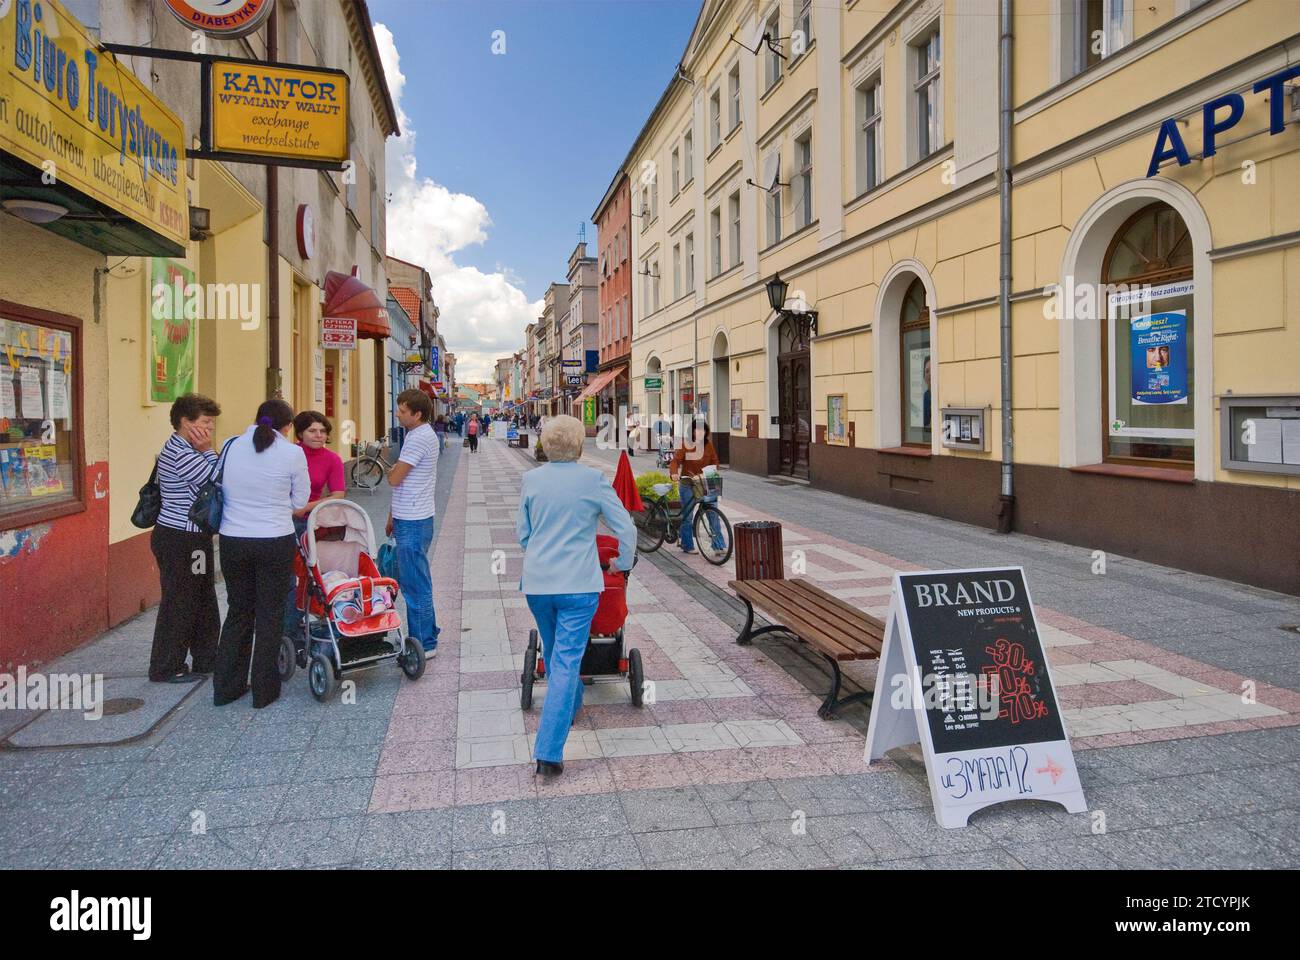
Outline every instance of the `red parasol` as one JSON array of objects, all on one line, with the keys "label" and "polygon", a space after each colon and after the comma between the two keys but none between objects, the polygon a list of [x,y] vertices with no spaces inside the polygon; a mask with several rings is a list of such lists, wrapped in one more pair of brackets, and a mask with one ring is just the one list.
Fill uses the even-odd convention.
[{"label": "red parasol", "polygon": [[633,474],[629,458],[626,451],[622,451],[613,483],[614,489],[625,507],[631,512],[642,512],[644,508]]}]

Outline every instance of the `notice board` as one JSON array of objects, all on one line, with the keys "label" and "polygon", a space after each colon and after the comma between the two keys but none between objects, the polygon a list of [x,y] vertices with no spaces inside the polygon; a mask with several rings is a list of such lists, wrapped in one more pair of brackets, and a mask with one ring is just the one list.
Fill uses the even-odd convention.
[{"label": "notice board", "polygon": [[1085,812],[1085,803],[1022,567],[895,574],[867,739],[866,760],[869,764],[895,747],[921,743],[937,821],[944,827],[961,827],[978,808],[1013,799],[1038,799],[1061,803],[1069,812]]}]

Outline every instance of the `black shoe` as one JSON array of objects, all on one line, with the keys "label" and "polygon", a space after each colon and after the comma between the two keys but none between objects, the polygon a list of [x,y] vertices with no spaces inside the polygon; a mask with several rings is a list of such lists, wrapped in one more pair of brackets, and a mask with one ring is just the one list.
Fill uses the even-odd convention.
[{"label": "black shoe", "polygon": [[559,762],[555,762],[538,760],[536,767],[536,774],[549,777],[561,775],[563,771],[563,764]]}]

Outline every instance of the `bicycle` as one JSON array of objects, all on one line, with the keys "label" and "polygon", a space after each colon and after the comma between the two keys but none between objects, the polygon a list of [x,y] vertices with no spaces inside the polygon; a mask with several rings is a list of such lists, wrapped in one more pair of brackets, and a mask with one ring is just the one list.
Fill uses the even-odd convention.
[{"label": "bicycle", "polygon": [[690,522],[698,551],[710,563],[721,566],[729,560],[732,552],[732,529],[728,518],[717,506],[718,489],[707,490],[704,482],[699,478],[694,478],[695,495],[691,507],[684,515],[668,510],[668,492],[645,498],[645,510],[636,517],[638,551],[648,554],[658,550],[664,542],[675,543],[678,539],[682,524]]},{"label": "bicycle", "polygon": [[382,456],[383,441],[375,441],[366,445],[362,456],[358,458],[351,468],[351,481],[355,487],[369,491],[377,488],[394,464]]}]

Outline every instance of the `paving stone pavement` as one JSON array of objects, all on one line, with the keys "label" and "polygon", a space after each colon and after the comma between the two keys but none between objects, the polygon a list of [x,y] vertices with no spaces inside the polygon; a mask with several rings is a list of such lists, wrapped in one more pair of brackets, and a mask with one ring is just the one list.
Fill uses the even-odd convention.
[{"label": "paving stone pavement", "polygon": [[[1294,826],[1300,806],[1300,637],[1277,628],[1300,620],[1300,599],[1112,557],[1105,576],[1092,576],[1090,551],[1022,536],[998,537],[979,529],[729,472],[724,507],[731,519],[779,518],[788,550],[801,550],[807,576],[866,610],[881,610],[894,569],[1022,563],[1035,598],[1091,815],[1067,815],[1058,807],[1026,801],[981,811],[963,831],[937,827],[918,753],[904,749],[867,768],[862,761],[865,708],[826,723],[814,714],[826,679],[813,660],[780,638],[740,648],[733,643],[737,611],[721,587],[731,572],[664,550],[637,566],[629,587],[628,644],[641,650],[655,702],[634,709],[623,682],[589,686],[559,780],[535,781],[529,756],[545,686],[538,686],[532,711],[518,709],[519,676],[531,618],[517,587],[521,555],[513,536],[520,475],[532,465],[524,453],[484,439],[477,454],[452,446],[439,473],[437,536],[430,554],[442,643],[424,678],[412,684],[393,667],[358,676],[355,703],[317,704],[297,674],[278,703],[257,712],[245,701],[214,709],[207,684],[141,740],[96,748],[0,750],[0,865],[7,867],[297,867],[649,869],[1295,867],[1300,861]],[[65,658],[69,665],[122,677],[142,674],[154,617],[148,612]],[[387,488],[352,495],[382,521]],[[613,456],[592,448],[588,461],[612,471]],[[1254,680],[1255,704],[1242,703],[1241,683]],[[874,670],[853,674],[870,687]]]}]

